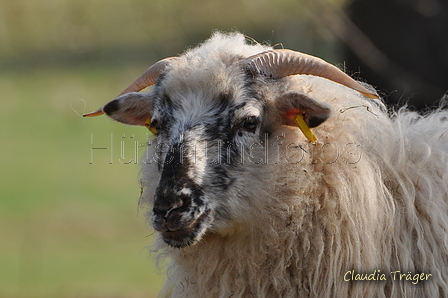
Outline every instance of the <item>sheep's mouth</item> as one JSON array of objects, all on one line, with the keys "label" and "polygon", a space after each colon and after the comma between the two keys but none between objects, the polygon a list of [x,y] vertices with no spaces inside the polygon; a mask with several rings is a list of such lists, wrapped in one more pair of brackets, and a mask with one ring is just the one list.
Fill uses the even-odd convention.
[{"label": "sheep's mouth", "polygon": [[209,216],[210,210],[204,212],[196,219],[190,224],[186,227],[173,231],[168,230],[168,231],[161,232],[162,237],[165,242],[172,247],[181,248],[187,247],[192,245],[199,241],[202,237],[207,229],[208,224],[211,220]]}]

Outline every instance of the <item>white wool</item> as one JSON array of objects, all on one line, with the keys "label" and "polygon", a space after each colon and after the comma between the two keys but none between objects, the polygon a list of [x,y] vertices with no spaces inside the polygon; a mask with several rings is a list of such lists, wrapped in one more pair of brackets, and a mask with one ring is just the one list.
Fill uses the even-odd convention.
[{"label": "white wool", "polygon": [[[285,132],[282,144],[298,144],[288,150],[289,163],[284,160],[285,146],[277,146],[274,139],[270,141],[283,152],[277,165],[278,150],[269,150],[269,164],[246,164],[249,175],[245,185],[252,195],[230,201],[236,217],[249,219],[223,233],[208,232],[199,243],[182,249],[168,247],[160,238],[153,249],[162,257],[166,256],[171,260],[167,271],[168,279],[161,297],[433,297],[448,297],[448,110],[438,110],[425,116],[403,109],[389,116],[382,105],[367,99],[355,91],[325,79],[309,76],[296,76],[290,79],[313,98],[332,105],[335,114],[314,130],[319,142],[315,145],[309,144],[297,128],[281,127],[271,135],[278,136]],[[242,34],[216,35],[200,47],[188,51],[176,67],[181,71],[187,71],[191,65],[181,65],[187,61],[207,69],[223,59],[200,64],[215,55],[238,54],[244,57],[266,50],[267,47],[246,45]],[[150,203],[159,178],[155,163],[143,166],[142,181],[144,192],[141,199],[143,203]],[[387,281],[344,281],[345,274],[352,270],[356,273],[372,273],[376,270],[386,274]],[[414,284],[410,281],[392,279],[393,271],[433,274],[429,279]],[[205,75],[196,82],[207,84]],[[238,187],[232,197],[238,198]]]}]

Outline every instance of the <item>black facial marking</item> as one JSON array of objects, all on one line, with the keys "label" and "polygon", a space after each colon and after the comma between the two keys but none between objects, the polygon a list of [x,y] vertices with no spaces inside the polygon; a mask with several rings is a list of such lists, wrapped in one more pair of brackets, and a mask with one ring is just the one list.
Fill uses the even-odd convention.
[{"label": "black facial marking", "polygon": [[186,149],[181,145],[177,144],[172,147],[165,157],[164,162],[162,174],[161,181],[174,181],[179,180],[187,176],[188,168],[192,166],[186,158],[183,158],[184,154],[183,150]]},{"label": "black facial marking", "polygon": [[156,102],[156,107],[159,112],[160,115],[158,119],[154,119],[152,120],[157,122],[157,130],[159,134],[163,134],[167,132],[165,131],[171,127],[172,127],[174,119],[174,108],[175,110],[174,104],[172,100],[168,95],[164,94],[160,95],[162,96],[158,95],[156,98],[157,104]]},{"label": "black facial marking", "polygon": [[243,69],[246,78],[246,82],[249,79],[253,80],[254,79],[260,74],[252,65],[248,64],[247,63]]},{"label": "black facial marking", "polygon": [[[254,86],[257,80],[257,78],[259,75],[258,73],[254,73],[251,69],[247,69],[246,67],[245,72],[244,88],[246,92],[248,91],[252,93],[255,93],[255,89]],[[247,94],[250,95],[252,94]]]},{"label": "black facial marking", "polygon": [[221,92],[219,96],[219,100],[220,106],[224,105],[228,105],[231,99],[232,99],[232,95],[231,93]]},{"label": "black facial marking", "polygon": [[157,80],[155,86],[155,90],[156,88],[158,89],[162,84],[166,77],[166,73],[164,72],[162,72],[159,76]]},{"label": "black facial marking", "polygon": [[212,182],[212,186],[217,187],[223,190],[227,190],[234,182],[237,179],[230,177],[229,178],[228,172],[224,166],[220,165],[217,165],[213,166],[213,173],[216,174]]},{"label": "black facial marking", "polygon": [[171,114],[172,116],[174,108],[179,108],[173,101],[173,100],[165,93],[160,96],[160,102],[159,100],[160,106],[163,110],[164,113]]},{"label": "black facial marking", "polygon": [[225,148],[225,155],[223,159],[224,162],[231,165],[232,167],[236,167],[238,164],[242,164],[243,162],[241,159],[241,152],[242,144],[233,141],[226,144],[224,150]]},{"label": "black facial marking", "polygon": [[190,179],[187,184],[186,182],[186,187],[193,190],[192,196],[193,200],[193,202],[198,206],[202,206],[204,203],[204,199],[203,201],[204,196],[204,192],[203,192],[201,187],[192,181]]},{"label": "black facial marking", "polygon": [[211,120],[214,122],[207,125],[205,125],[205,138],[210,141],[218,139],[227,139],[227,135],[229,130],[230,124],[230,120],[232,116],[232,108],[230,108],[230,104],[232,100],[232,93],[221,92],[217,99],[217,104],[212,107],[212,115]]}]

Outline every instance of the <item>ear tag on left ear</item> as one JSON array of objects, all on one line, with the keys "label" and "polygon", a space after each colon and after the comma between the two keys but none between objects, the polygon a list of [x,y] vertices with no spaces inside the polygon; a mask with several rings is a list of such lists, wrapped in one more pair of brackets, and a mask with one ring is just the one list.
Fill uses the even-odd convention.
[{"label": "ear tag on left ear", "polygon": [[302,114],[298,114],[294,119],[294,120],[302,132],[309,141],[314,144],[317,142],[317,138],[305,122]]},{"label": "ear tag on left ear", "polygon": [[148,118],[147,120],[146,118],[145,125],[145,126],[152,134],[157,135],[158,132],[157,131],[155,128],[150,126],[152,120],[150,119],[152,118]]}]

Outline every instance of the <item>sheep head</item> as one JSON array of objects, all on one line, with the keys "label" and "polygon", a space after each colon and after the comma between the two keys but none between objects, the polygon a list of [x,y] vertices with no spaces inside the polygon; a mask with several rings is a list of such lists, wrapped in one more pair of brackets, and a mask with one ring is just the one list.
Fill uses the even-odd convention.
[{"label": "sheep head", "polygon": [[[84,116],[97,116],[105,113],[115,120],[126,124],[146,126],[156,134],[157,146],[153,146],[157,162],[144,162],[143,167],[150,167],[156,173],[157,181],[152,189],[154,196],[152,200],[152,224],[169,246],[182,248],[196,243],[207,233],[223,233],[236,221],[239,213],[231,202],[238,198],[251,197],[247,177],[257,175],[257,161],[247,167],[242,156],[256,144],[263,143],[277,127],[284,125],[295,125],[293,118],[300,113],[309,127],[317,127],[331,115],[332,109],[328,104],[321,102],[294,88],[286,88],[288,76],[302,74],[320,76],[351,88],[370,98],[377,98],[376,94],[365,88],[337,68],[318,58],[288,50],[272,50],[247,57],[215,55],[212,62],[203,57],[182,56],[177,58],[167,58],[156,63],[117,97],[96,111]],[[156,84],[155,88],[149,93],[139,93],[143,88]]]}]

